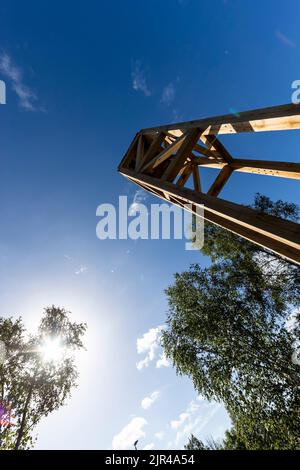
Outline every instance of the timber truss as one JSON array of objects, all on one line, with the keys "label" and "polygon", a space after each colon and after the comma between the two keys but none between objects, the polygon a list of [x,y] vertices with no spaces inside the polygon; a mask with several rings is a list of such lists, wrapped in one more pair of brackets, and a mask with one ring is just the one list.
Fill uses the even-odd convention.
[{"label": "timber truss", "polygon": [[[217,196],[234,171],[252,173],[284,178],[300,179],[300,163],[296,163],[234,158],[219,140],[219,135],[246,132],[253,132],[300,129],[300,104],[285,105],[226,115],[144,129],[137,133],[118,168],[119,172],[144,189],[167,201],[183,207],[187,204],[196,209],[197,205],[204,205],[204,218],[249,240],[295,263],[300,264],[300,224],[255,211],[245,206],[221,199]],[[217,177],[206,193],[201,190],[201,167],[220,169]],[[190,178],[194,189],[185,186]]]}]

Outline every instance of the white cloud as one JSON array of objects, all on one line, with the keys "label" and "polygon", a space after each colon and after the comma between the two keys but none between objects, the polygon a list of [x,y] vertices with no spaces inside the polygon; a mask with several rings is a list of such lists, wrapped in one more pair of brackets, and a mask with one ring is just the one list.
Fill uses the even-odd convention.
[{"label": "white cloud", "polygon": [[174,101],[175,95],[175,87],[173,82],[171,82],[163,88],[161,99],[161,102],[167,106],[168,106]]},{"label": "white cloud", "polygon": [[150,394],[150,396],[145,397],[141,402],[141,407],[146,410],[149,409],[158,398],[160,394],[160,393],[157,389]]},{"label": "white cloud", "polygon": [[171,421],[170,425],[172,429],[178,429],[186,420],[189,416],[190,415],[186,412],[180,414],[178,419],[176,420]]},{"label": "white cloud", "polygon": [[154,435],[155,438],[159,440],[162,440],[164,438],[165,434],[165,432],[163,431],[158,431],[160,432],[156,432]]},{"label": "white cloud", "polygon": [[150,362],[152,362],[156,357],[158,348],[160,347],[160,340],[163,328],[165,327],[161,325],[155,328],[152,328],[141,337],[137,339],[137,351],[139,355],[145,353],[145,358],[137,363],[137,369],[142,369],[149,366]]},{"label": "white cloud", "polygon": [[188,436],[192,433],[199,436],[202,431],[209,423],[218,410],[220,409],[221,405],[218,403],[213,403],[207,408],[207,412],[203,415],[197,414],[199,415],[189,417],[189,421],[183,428],[183,429],[178,431],[177,433],[175,442],[178,444],[182,439],[187,440]]},{"label": "white cloud", "polygon": [[178,446],[181,441],[185,441],[191,433],[198,435],[204,429],[221,406],[219,403],[210,403],[205,400],[201,396],[197,396],[196,400],[192,400],[188,405],[185,411],[179,415],[178,419],[171,421],[170,424],[171,429],[176,430],[175,446]]},{"label": "white cloud", "polygon": [[[203,396],[198,395],[195,399],[189,402],[185,410],[179,414],[177,418],[172,420],[166,425],[165,430],[158,431],[154,434],[154,438],[160,441],[163,441],[166,448],[180,449],[186,444],[191,433],[192,433],[201,439],[205,439],[205,435],[201,434],[210,423],[213,417],[221,407],[221,404],[207,401]],[[218,432],[221,438],[222,433]]]},{"label": "white cloud", "polygon": [[171,363],[169,359],[168,360],[164,353],[165,352],[163,352],[158,360],[157,360],[156,364],[156,368],[166,367],[170,367],[171,365]]},{"label": "white cloud", "polygon": [[120,432],[120,433],[114,436],[112,444],[112,450],[123,450],[133,448],[134,442],[142,438],[146,435],[143,429],[148,423],[144,418],[140,417],[134,417]]},{"label": "white cloud", "polygon": [[151,92],[148,86],[146,79],[145,72],[142,68],[141,62],[139,61],[134,61],[131,72],[132,83],[133,89],[137,91],[141,91],[145,96],[150,96]]},{"label": "white cloud", "polygon": [[150,443],[146,445],[143,449],[144,450],[150,450],[154,448],[154,443]]},{"label": "white cloud", "polygon": [[144,203],[145,202],[147,198],[147,194],[144,190],[140,189],[136,191],[134,195],[132,204],[129,207],[128,214],[129,216],[133,216],[136,215],[136,211],[139,209],[139,205]]},{"label": "white cloud", "polygon": [[74,274],[79,275],[86,272],[87,271],[87,267],[83,265],[81,265],[79,269],[74,272],[76,273]]},{"label": "white cloud", "polygon": [[14,64],[10,56],[7,53],[3,52],[0,55],[0,71],[4,76],[10,80],[12,88],[17,95],[19,99],[19,103],[22,108],[32,111],[36,110],[34,103],[37,99],[36,95],[28,86],[24,84],[23,79],[23,73],[21,69]]}]

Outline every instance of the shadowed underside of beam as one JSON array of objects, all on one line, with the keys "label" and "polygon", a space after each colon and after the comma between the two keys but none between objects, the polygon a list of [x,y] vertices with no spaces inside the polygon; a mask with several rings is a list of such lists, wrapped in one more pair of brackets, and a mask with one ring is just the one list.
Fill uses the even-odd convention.
[{"label": "shadowed underside of beam", "polygon": [[[118,168],[122,174],[143,188],[168,201],[181,206],[187,204],[204,205],[204,218],[288,259],[289,261],[300,264],[300,226],[295,223],[261,213],[247,207],[217,198],[220,192],[234,171],[252,173],[292,179],[300,179],[300,163],[277,161],[256,160],[247,158],[234,158],[219,139],[218,134],[245,132],[256,132],[277,130],[300,129],[300,105],[289,104],[281,106],[191,121],[144,129],[136,135]],[[202,193],[201,174],[201,167],[219,169],[218,175],[206,194]],[[190,181],[193,189],[184,186]]]}]

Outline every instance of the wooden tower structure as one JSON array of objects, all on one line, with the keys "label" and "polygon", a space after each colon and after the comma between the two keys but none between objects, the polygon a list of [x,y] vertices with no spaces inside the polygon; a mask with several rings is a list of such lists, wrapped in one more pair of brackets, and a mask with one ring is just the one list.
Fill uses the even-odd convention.
[{"label": "wooden tower structure", "polygon": [[[300,104],[290,104],[237,113],[143,129],[136,134],[118,168],[120,173],[144,189],[167,201],[183,207],[187,204],[198,205],[204,205],[204,218],[290,260],[292,263],[300,264],[300,224],[258,212],[250,208],[218,197],[220,192],[234,171],[266,175],[282,178],[300,179],[300,163],[234,158],[220,141],[219,136],[223,134],[235,134],[245,132],[263,132],[300,129]],[[201,181],[201,167],[215,168],[219,171],[213,183],[205,194],[202,190]],[[184,186],[191,176],[193,183],[193,189]]]}]

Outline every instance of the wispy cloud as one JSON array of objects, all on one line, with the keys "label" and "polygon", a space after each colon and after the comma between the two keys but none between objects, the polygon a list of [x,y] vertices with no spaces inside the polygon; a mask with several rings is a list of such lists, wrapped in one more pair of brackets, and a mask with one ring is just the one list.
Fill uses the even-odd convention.
[{"label": "wispy cloud", "polygon": [[145,397],[141,402],[141,407],[146,410],[150,408],[157,399],[159,398],[160,394],[159,390],[154,390],[150,395],[150,396]]},{"label": "wispy cloud", "polygon": [[18,97],[19,101],[19,105],[24,109],[31,111],[37,110],[35,104],[37,100],[37,96],[23,81],[23,73],[20,67],[14,64],[10,56],[5,52],[0,52],[0,73],[7,78],[10,82],[12,88]]},{"label": "wispy cloud", "polygon": [[145,418],[139,417],[134,417],[118,434],[114,436],[113,440],[112,445],[113,450],[123,450],[128,449],[133,447],[135,441],[142,438],[147,435],[143,429],[148,424]]},{"label": "wispy cloud", "polygon": [[184,115],[176,108],[172,109],[172,115],[171,120],[172,118],[171,122],[174,123],[180,121],[182,121],[184,119]]},{"label": "wispy cloud", "polygon": [[137,369],[140,370],[146,367],[148,367],[151,362],[157,357],[157,353],[160,347],[161,347],[160,342],[161,335],[164,328],[162,325],[155,328],[152,328],[141,337],[137,339],[137,350],[138,354],[145,354],[145,358],[137,363]]},{"label": "wispy cloud", "polygon": [[296,46],[296,44],[287,36],[280,31],[276,31],[275,34],[278,39],[284,44],[292,48],[295,48]]},{"label": "wispy cloud", "polygon": [[78,275],[82,274],[86,272],[87,272],[87,267],[83,265],[81,265],[78,270],[75,271],[75,274]]},{"label": "wispy cloud", "polygon": [[151,96],[151,91],[147,83],[145,70],[142,67],[142,65],[140,61],[137,60],[132,63],[131,77],[132,79],[132,86],[134,90],[142,92],[145,96]]},{"label": "wispy cloud", "polygon": [[168,106],[174,101],[175,95],[175,86],[173,82],[170,82],[169,84],[164,87],[162,92],[161,99],[161,103],[166,104],[164,105]]},{"label": "wispy cloud", "polygon": [[180,442],[187,440],[188,436],[192,433],[199,435],[202,430],[208,425],[212,418],[220,408],[222,406],[220,404],[214,402],[210,403],[206,401],[199,395],[196,400],[192,400],[188,405],[185,411],[180,414],[177,419],[170,421],[170,429],[176,430],[176,434],[174,446],[178,446]]},{"label": "wispy cloud", "polygon": [[190,415],[186,412],[180,414],[178,419],[171,421],[170,426],[173,429],[178,429],[186,420]]}]

